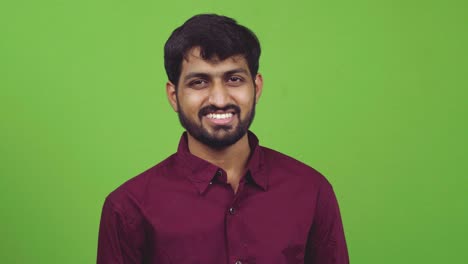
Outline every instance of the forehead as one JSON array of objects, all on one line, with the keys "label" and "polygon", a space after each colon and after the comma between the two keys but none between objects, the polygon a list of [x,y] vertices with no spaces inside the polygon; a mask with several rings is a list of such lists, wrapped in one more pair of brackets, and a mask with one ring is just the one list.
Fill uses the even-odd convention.
[{"label": "forehead", "polygon": [[245,69],[250,74],[248,64],[244,56],[240,55],[231,56],[221,61],[218,57],[214,57],[209,60],[203,59],[200,53],[200,49],[197,47],[188,51],[185,57],[182,62],[181,73],[181,77],[192,72],[201,72],[211,74],[226,72],[231,70],[240,68]]}]

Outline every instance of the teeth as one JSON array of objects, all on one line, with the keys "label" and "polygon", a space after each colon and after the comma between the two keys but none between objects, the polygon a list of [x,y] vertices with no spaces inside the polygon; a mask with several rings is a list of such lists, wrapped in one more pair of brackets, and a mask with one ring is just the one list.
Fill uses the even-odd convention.
[{"label": "teeth", "polygon": [[232,117],[233,115],[233,113],[219,114],[218,114],[211,113],[207,115],[207,118],[214,119],[227,119]]}]

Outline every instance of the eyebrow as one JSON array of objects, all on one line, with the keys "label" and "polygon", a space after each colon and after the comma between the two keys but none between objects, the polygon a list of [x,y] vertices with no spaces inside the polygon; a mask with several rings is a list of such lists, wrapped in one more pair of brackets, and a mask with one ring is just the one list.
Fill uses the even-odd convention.
[{"label": "eyebrow", "polygon": [[[208,78],[210,77],[210,75],[206,73],[200,72],[190,72],[184,77],[184,81],[186,81],[190,79],[195,77]],[[246,69],[240,68],[235,68],[237,69],[230,70],[222,73],[223,76],[232,75],[232,74],[241,73],[248,74],[248,72]],[[219,74],[214,74],[217,75]]]}]

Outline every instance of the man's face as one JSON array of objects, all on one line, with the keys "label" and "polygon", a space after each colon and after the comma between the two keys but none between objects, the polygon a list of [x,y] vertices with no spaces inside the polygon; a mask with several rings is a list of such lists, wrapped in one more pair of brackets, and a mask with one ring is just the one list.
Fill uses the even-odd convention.
[{"label": "man's face", "polygon": [[182,125],[193,138],[212,148],[220,149],[232,145],[245,135],[254,117],[255,111],[255,105],[261,93],[262,87],[262,78],[259,74],[253,81],[247,62],[243,56],[233,56],[221,61],[217,59],[207,61],[202,59],[198,48],[192,48],[182,63],[181,72],[177,89],[172,83],[167,83],[167,89],[169,100],[174,109],[178,112],[179,119]]}]

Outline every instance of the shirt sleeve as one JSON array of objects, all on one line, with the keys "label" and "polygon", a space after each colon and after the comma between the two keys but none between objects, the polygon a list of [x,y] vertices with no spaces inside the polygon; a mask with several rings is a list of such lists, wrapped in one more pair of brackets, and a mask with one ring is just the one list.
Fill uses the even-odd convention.
[{"label": "shirt sleeve", "polygon": [[340,212],[337,200],[332,187],[328,182],[325,182],[320,189],[318,195],[314,219],[309,235],[307,245],[307,251],[305,255],[305,264],[349,264],[349,259]]},{"label": "shirt sleeve", "polygon": [[143,261],[144,232],[135,224],[135,220],[131,217],[127,216],[125,211],[116,206],[108,197],[103,206],[100,224],[98,241],[97,264],[141,264]]}]

